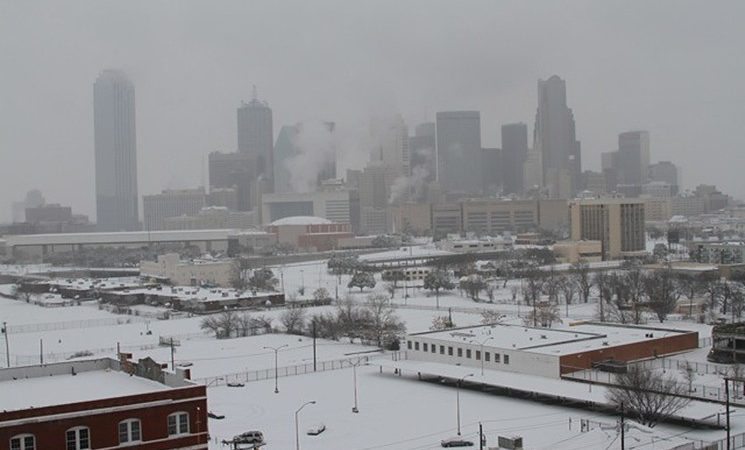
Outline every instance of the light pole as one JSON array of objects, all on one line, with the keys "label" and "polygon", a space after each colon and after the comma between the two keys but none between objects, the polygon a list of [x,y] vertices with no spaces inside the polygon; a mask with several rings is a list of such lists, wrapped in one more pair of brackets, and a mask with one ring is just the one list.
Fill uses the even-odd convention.
[{"label": "light pole", "polygon": [[460,409],[460,394],[459,396],[460,389],[460,385],[462,381],[469,377],[473,377],[474,376],[473,372],[464,376],[457,381],[456,388],[456,402],[457,424],[457,435],[460,436],[461,434]]},{"label": "light pole", "polygon": [[304,281],[304,269],[300,269],[301,277],[301,291],[303,294],[304,295],[305,288]]},{"label": "light pole", "polygon": [[4,321],[2,325],[2,330],[1,328],[2,334],[4,334],[6,353],[6,363],[7,369],[11,367],[10,355],[9,346],[9,332],[7,324],[8,323]]},{"label": "light pole", "polygon": [[357,380],[357,376],[356,369],[363,361],[362,359],[358,359],[357,363],[352,363],[353,369],[354,394],[354,405],[352,409],[352,413],[359,413],[358,404],[358,397]]},{"label": "light pole", "polygon": [[277,347],[266,346],[262,348],[265,349],[273,350],[275,354],[275,388],[274,392],[279,394],[278,385],[278,352],[283,348],[288,347],[288,345],[286,344],[281,346]]},{"label": "light pole", "polygon": [[[480,349],[481,369],[481,375],[483,378],[484,374],[484,361],[485,357],[484,350],[484,344],[488,341],[494,338],[490,336],[480,342]],[[473,340],[470,342],[479,342],[477,341],[473,341]]]},{"label": "light pole", "polygon": [[315,401],[311,401],[304,403],[295,413],[295,426],[296,446],[296,450],[300,450],[299,433],[298,415],[303,408],[309,405],[314,404],[317,402]]}]

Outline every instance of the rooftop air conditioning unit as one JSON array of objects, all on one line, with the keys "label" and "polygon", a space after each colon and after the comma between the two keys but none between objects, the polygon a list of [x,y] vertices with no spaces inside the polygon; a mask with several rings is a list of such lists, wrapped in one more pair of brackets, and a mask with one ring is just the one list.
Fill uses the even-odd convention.
[{"label": "rooftop air conditioning unit", "polygon": [[500,449],[519,450],[523,450],[523,438],[515,436],[514,437],[510,437],[498,436],[498,444]]}]

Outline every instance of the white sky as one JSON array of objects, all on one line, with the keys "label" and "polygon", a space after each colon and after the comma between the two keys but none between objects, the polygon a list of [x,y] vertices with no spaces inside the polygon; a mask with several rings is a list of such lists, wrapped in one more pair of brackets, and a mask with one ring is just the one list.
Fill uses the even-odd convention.
[{"label": "white sky", "polygon": [[[241,99],[249,98],[253,83],[274,110],[275,136],[282,125],[308,119],[335,120],[348,134],[362,133],[371,114],[401,112],[410,127],[444,109],[476,109],[482,112],[483,147],[499,147],[501,123],[524,121],[532,132],[536,103],[536,80],[555,73],[567,80],[569,104],[574,110],[585,168],[597,169],[601,151],[615,150],[618,132],[641,127],[651,130],[653,160],[673,160],[681,166],[685,186],[713,182],[739,198],[745,186],[740,170],[745,162],[745,94],[744,26],[745,2],[735,0],[712,3],[682,0],[550,1],[492,0],[262,1],[26,1],[0,0],[0,222],[10,219],[10,203],[37,186],[50,202],[69,204],[94,218],[92,83],[104,67],[125,69],[136,84],[139,195],[168,188],[200,185],[203,161],[210,151],[236,148],[235,111]],[[346,152],[365,152],[351,140]]]}]

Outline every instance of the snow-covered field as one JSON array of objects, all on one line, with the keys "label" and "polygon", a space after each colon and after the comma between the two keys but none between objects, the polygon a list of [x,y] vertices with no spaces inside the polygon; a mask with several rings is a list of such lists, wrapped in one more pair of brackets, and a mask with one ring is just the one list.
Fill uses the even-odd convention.
[{"label": "snow-covered field", "polygon": [[[374,364],[358,369],[360,414],[352,414],[353,397],[352,370],[346,369],[280,378],[280,394],[273,394],[273,379],[246,383],[245,387],[211,386],[208,391],[210,411],[227,416],[224,420],[210,420],[211,448],[225,450],[218,442],[241,432],[256,429],[263,431],[272,450],[294,448],[294,411],[306,401],[318,401],[301,411],[301,448],[332,450],[406,450],[439,448],[439,440],[455,435],[455,392],[453,388],[380,373]],[[312,361],[312,340],[304,337],[275,334],[220,340],[206,334],[200,327],[201,317],[163,320],[117,315],[100,309],[94,304],[49,308],[0,297],[0,322],[7,321],[10,327],[44,324],[45,330],[10,333],[11,364],[37,364],[42,340],[45,361],[65,360],[76,353],[89,351],[96,356],[114,356],[117,345],[137,358],[149,356],[164,364],[171,361],[170,349],[159,345],[159,338],[175,337],[180,343],[174,357],[177,364],[189,363],[193,377],[198,379],[220,377],[226,374],[274,368],[274,352],[265,348],[287,345],[278,355],[279,367],[306,364]],[[463,434],[473,441],[479,420],[483,423],[491,446],[496,445],[496,435],[523,435],[529,449],[551,449],[561,441],[564,448],[576,438],[580,443],[577,431],[579,419],[592,417],[612,423],[616,417],[598,416],[582,410],[565,408],[464,390],[461,394]],[[494,309],[506,315],[506,323],[519,323],[528,310],[524,305],[511,304],[512,288],[521,284],[518,279],[497,290],[494,303],[487,303],[484,295],[478,304],[456,291],[440,294],[440,310],[435,310],[436,298],[423,289],[399,286],[393,301],[399,306],[396,311],[410,332],[427,331],[435,317],[447,314],[450,307],[456,326],[474,325],[481,321],[480,309]],[[313,290],[323,287],[334,297],[343,298],[348,295],[360,303],[371,293],[387,294],[378,274],[376,289],[361,292],[348,289],[349,275],[335,276],[327,273],[325,260],[277,266],[273,268],[289,296],[301,299],[312,298]],[[318,361],[332,361],[371,351],[372,347],[333,341],[317,340]],[[724,432],[709,430],[692,430],[660,424],[655,430],[657,434],[691,436],[706,440],[720,439]],[[568,316],[562,304],[560,311],[565,327],[569,322],[595,317],[596,304],[571,304]],[[711,327],[687,322],[667,322],[663,326],[697,330],[701,338],[710,336]],[[305,429],[317,422],[325,422],[328,430],[317,437],[305,436]],[[706,362],[706,348],[675,357],[697,362]],[[272,318],[276,327],[283,309],[250,313]],[[307,315],[333,311],[333,306],[308,308]],[[745,421],[735,421],[735,432],[745,432]],[[95,326],[96,321],[122,321],[117,325]],[[4,354],[0,351],[0,365],[5,366]],[[158,313],[144,306],[143,312]]]},{"label": "snow-covered field", "polygon": [[[358,415],[351,411],[354,401],[353,371],[349,369],[280,379],[280,394],[273,394],[273,380],[250,383],[241,388],[217,387],[209,388],[209,409],[215,413],[226,415],[224,420],[210,420],[211,449],[224,450],[229,448],[218,443],[243,431],[262,430],[271,449],[294,449],[294,413],[306,401],[318,402],[307,407],[299,414],[301,447],[306,450],[407,450],[440,448],[439,441],[456,435],[456,393],[454,388],[379,372],[376,366],[358,368]],[[578,431],[580,419],[592,418],[611,423],[617,419],[584,411],[464,390],[460,392],[462,433],[465,438],[477,443],[478,422],[482,423],[490,446],[496,446],[496,436],[524,436],[526,448],[549,450],[562,441],[581,437]],[[721,432],[703,430],[689,431],[682,428],[659,425],[653,430],[661,436],[680,435],[710,440],[721,438]],[[325,423],[327,430],[319,436],[309,436],[304,433],[310,426],[320,422]],[[650,446],[646,447],[637,442],[635,448],[665,448]]]}]

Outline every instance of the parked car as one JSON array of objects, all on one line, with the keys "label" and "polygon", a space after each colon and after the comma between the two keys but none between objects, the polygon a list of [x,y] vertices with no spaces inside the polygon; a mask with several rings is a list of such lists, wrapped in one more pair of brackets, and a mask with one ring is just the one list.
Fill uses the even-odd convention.
[{"label": "parked car", "polygon": [[228,382],[227,385],[229,387],[244,387],[245,385],[244,383],[236,382]]},{"label": "parked car", "polygon": [[325,424],[321,423],[320,423],[311,427],[307,430],[307,434],[310,435],[314,435],[312,436],[318,435],[324,432],[326,428]]},{"label": "parked car", "polygon": [[470,447],[474,445],[474,443],[470,441],[458,437],[446,439],[441,441],[441,447]]},{"label": "parked car", "polygon": [[233,439],[233,443],[258,444],[264,444],[264,439],[262,431],[248,431],[235,436]]}]

